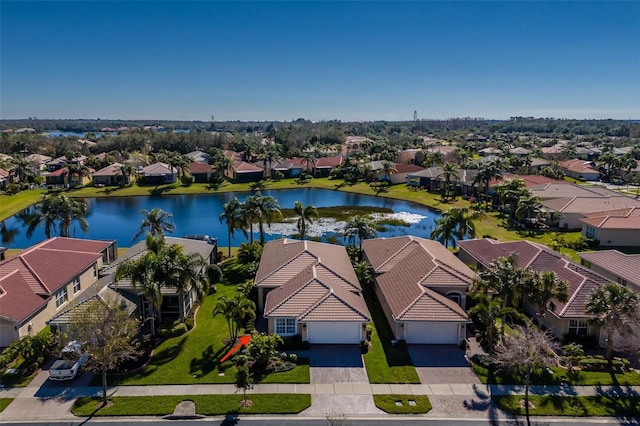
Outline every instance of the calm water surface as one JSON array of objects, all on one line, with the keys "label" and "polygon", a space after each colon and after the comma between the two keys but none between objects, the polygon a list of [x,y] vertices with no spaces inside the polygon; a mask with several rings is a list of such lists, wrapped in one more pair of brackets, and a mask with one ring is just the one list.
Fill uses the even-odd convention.
[{"label": "calm water surface", "polygon": [[[219,217],[223,204],[237,196],[241,202],[253,193],[219,193],[202,195],[182,195],[98,198],[87,199],[89,230],[85,235],[77,225],[71,227],[71,235],[80,238],[117,240],[120,247],[129,247],[142,222],[141,210],[162,209],[173,214],[176,231],[171,235],[182,236],[189,234],[204,234],[218,238],[220,247],[228,246],[226,225],[220,222]],[[349,206],[370,206],[391,208],[394,212],[414,222],[409,226],[390,227],[384,232],[379,232],[378,236],[385,237],[409,234],[428,238],[439,215],[438,213],[425,207],[408,202],[328,190],[306,188],[290,190],[262,191],[263,195],[275,196],[282,208],[293,208],[295,201],[318,207]],[[3,239],[2,245],[11,248],[25,248],[45,239],[43,228],[37,229],[29,240],[26,236],[26,225],[14,216],[5,221],[6,230],[16,230],[13,240]],[[332,236],[340,236],[344,223],[319,223],[311,230],[325,241]],[[268,240],[289,236],[296,232],[294,223],[287,226],[274,224],[266,236]],[[236,231],[231,244],[235,246],[246,240],[240,231]],[[255,228],[254,238],[260,238]]]}]

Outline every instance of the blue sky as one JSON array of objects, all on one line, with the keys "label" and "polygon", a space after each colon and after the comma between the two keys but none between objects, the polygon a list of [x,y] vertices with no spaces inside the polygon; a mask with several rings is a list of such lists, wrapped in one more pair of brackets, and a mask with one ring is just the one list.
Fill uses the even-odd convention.
[{"label": "blue sky", "polygon": [[571,118],[640,118],[640,2],[299,2],[152,2],[132,1],[14,2],[0,1],[0,117],[165,119],[224,120],[292,120],[301,117],[312,120],[412,120],[414,109],[420,118],[479,117],[501,119],[516,116]]}]

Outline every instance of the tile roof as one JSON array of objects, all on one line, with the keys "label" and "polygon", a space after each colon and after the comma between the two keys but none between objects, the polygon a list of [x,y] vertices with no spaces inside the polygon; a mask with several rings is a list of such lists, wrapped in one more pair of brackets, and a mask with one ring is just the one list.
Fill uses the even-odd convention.
[{"label": "tile roof", "polygon": [[209,164],[197,162],[191,162],[189,165],[189,173],[192,174],[197,174],[208,173],[212,172],[212,168]]},{"label": "tile roof", "polygon": [[[362,245],[365,258],[369,261],[374,269],[377,286],[390,308],[393,316],[398,320],[449,320],[463,321],[467,318],[463,309],[454,302],[434,291],[431,287],[470,287],[476,274],[439,242],[411,236],[401,237],[369,239],[365,240]],[[428,310],[429,305],[434,309]]]},{"label": "tile roof", "polygon": [[339,166],[342,162],[343,158],[341,154],[336,156],[330,157],[321,157],[317,159],[315,167],[318,168],[333,168]]},{"label": "tile roof", "polygon": [[263,168],[247,162],[243,161],[235,161],[234,163],[235,173],[240,173],[263,172],[265,170]]},{"label": "tile roof", "polygon": [[548,183],[537,186],[533,186],[529,189],[533,195],[538,197],[542,200],[556,198],[589,197],[621,197],[625,195],[609,190],[603,186],[593,185],[579,185],[572,183],[561,181]]},{"label": "tile roof", "polygon": [[640,207],[640,201],[626,196],[617,196],[613,197],[581,197],[563,198],[542,200],[543,207],[565,213],[577,213],[586,214],[611,210],[615,210],[625,208]]},{"label": "tile roof", "polygon": [[580,219],[580,221],[596,228],[607,229],[633,229],[640,230],[640,207],[628,208],[590,213],[584,218]]},{"label": "tile roof", "polygon": [[491,186],[498,184],[501,184],[508,180],[519,179],[523,180],[527,188],[537,187],[541,185],[545,185],[551,183],[560,183],[564,181],[551,178],[541,175],[520,175],[509,173],[504,173],[501,179],[493,179],[489,182]]},{"label": "tile roof", "polygon": [[107,176],[117,176],[122,174],[122,164],[118,163],[114,163],[101,169],[97,171],[93,174],[94,177]]},{"label": "tile roof", "polygon": [[0,262],[0,316],[20,323],[45,306],[53,293],[62,286],[93,265],[102,255],[101,251],[112,243],[106,242],[67,238],[54,238],[45,241],[26,250],[20,254]]},{"label": "tile roof", "polygon": [[615,250],[602,250],[602,251],[578,253],[579,257],[609,272],[614,275],[623,279],[640,287],[640,254],[625,254]]},{"label": "tile roof", "polygon": [[424,167],[413,164],[396,163],[395,168],[397,173],[412,173],[424,170]]},{"label": "tile roof", "polygon": [[530,267],[538,272],[551,271],[555,272],[559,280],[567,281],[568,285],[569,300],[565,303],[555,301],[556,309],[552,314],[562,318],[590,318],[584,312],[584,305],[592,291],[609,282],[606,278],[592,272],[580,265],[576,264],[554,251],[543,245],[529,241],[500,242],[486,238],[460,241],[459,245],[462,250],[470,255],[480,264],[486,268],[490,267],[492,262],[497,258],[507,256],[512,253],[518,253],[517,266],[521,268]]},{"label": "tile roof", "polygon": [[143,174],[146,176],[152,176],[172,174],[176,174],[177,170],[169,165],[161,162],[158,162],[143,168]]},{"label": "tile roof", "polygon": [[559,167],[566,170],[571,171],[575,173],[585,174],[599,174],[599,170],[595,167],[594,163],[580,159],[570,159],[559,163]]},{"label": "tile roof", "polygon": [[343,320],[348,321],[370,321],[370,315],[361,293],[361,288],[344,247],[317,242],[283,239],[268,242],[265,246],[254,283],[258,287],[275,288],[267,294],[264,312],[264,316],[295,317],[301,321]]}]

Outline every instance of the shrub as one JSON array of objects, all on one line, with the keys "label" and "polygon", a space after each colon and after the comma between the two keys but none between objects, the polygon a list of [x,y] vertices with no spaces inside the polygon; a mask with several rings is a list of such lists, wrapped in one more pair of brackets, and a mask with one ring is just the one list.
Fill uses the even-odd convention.
[{"label": "shrub", "polygon": [[288,359],[288,354],[285,352],[281,352],[279,355],[280,359],[284,361]]},{"label": "shrub", "polygon": [[182,176],[181,179],[181,183],[185,186],[190,186],[193,182],[193,177],[191,176]]},{"label": "shrub", "polygon": [[293,353],[289,355],[289,359],[290,361],[295,363],[295,361],[296,363],[298,358],[297,354]]}]

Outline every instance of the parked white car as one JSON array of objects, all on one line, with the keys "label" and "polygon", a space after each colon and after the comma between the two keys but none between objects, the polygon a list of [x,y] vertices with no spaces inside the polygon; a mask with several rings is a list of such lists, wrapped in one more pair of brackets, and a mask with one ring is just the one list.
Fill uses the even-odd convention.
[{"label": "parked white car", "polygon": [[88,355],[82,351],[82,344],[76,341],[70,341],[61,351],[60,359],[54,362],[54,363],[49,370],[49,378],[52,380],[61,381],[74,379],[78,375],[80,370],[88,361]]}]

